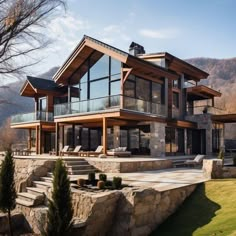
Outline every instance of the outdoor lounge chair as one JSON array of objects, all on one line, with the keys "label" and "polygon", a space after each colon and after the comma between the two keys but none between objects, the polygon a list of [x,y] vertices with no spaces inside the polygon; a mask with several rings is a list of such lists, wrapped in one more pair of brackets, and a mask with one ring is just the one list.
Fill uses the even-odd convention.
[{"label": "outdoor lounge chair", "polygon": [[62,157],[64,154],[71,155],[78,155],[80,150],[82,146],[81,145],[77,145],[74,149],[75,150],[69,151],[70,150],[61,152]]},{"label": "outdoor lounge chair", "polygon": [[107,151],[107,155],[111,156],[124,157],[129,157],[131,156],[131,152],[126,150],[128,148],[124,147],[119,147],[114,149],[108,150]]},{"label": "outdoor lounge chair", "polygon": [[83,151],[79,152],[79,156],[88,156],[86,157],[93,156],[99,156],[97,155],[102,154],[103,146],[98,146],[96,150],[94,151]]},{"label": "outdoor lounge chair", "polygon": [[183,163],[186,165],[189,166],[194,166],[194,167],[198,165],[201,165],[203,160],[205,156],[206,155],[202,155],[198,154],[193,160],[187,160]]},{"label": "outdoor lounge chair", "polygon": [[59,154],[61,155],[59,156],[63,155],[63,153],[67,152],[69,149],[69,145],[65,145],[67,146],[64,146],[62,150],[61,150]]}]

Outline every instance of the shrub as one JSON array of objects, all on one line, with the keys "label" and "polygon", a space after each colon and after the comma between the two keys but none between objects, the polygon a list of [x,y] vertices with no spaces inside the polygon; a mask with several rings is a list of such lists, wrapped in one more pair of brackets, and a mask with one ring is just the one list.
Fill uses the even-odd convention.
[{"label": "shrub", "polygon": [[101,180],[100,179],[97,183],[97,187],[100,189],[104,189],[105,187],[105,182]]},{"label": "shrub", "polygon": [[83,187],[85,185],[86,181],[85,179],[81,178],[80,177],[77,181],[77,184],[81,187]]},{"label": "shrub", "polygon": [[122,182],[122,178],[120,177],[113,177],[113,187],[116,189],[120,189],[121,187]]},{"label": "shrub", "polygon": [[94,183],[95,181],[95,172],[91,172],[88,174],[88,178],[89,182]]},{"label": "shrub", "polygon": [[9,231],[9,235],[13,235],[11,217],[11,210],[15,209],[16,201],[15,203],[16,195],[15,184],[14,177],[15,167],[12,153],[9,149],[9,151],[7,151],[4,159],[1,165],[0,178],[0,210],[8,213]]},{"label": "shrub", "polygon": [[108,180],[105,182],[105,186],[110,187],[112,187],[113,184],[112,181]]},{"label": "shrub", "polygon": [[62,160],[58,159],[56,162],[55,169],[53,175],[53,181],[52,198],[49,202],[48,213],[48,221],[46,227],[46,232],[41,232],[42,235],[50,236],[54,236],[59,235],[57,236],[67,235],[71,232],[73,212],[70,186],[70,182],[66,168]]},{"label": "shrub", "polygon": [[105,182],[107,181],[107,175],[105,174],[99,174],[99,180],[101,180]]}]

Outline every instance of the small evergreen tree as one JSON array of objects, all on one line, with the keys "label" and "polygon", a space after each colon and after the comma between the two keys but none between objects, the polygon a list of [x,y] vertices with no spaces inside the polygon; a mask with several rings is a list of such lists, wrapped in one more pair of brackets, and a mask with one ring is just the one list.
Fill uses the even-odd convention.
[{"label": "small evergreen tree", "polygon": [[70,183],[67,172],[66,168],[61,159],[58,159],[56,162],[55,169],[53,175],[53,183],[52,200],[49,200],[48,223],[46,229],[45,235],[50,236],[62,236],[69,235],[71,230],[73,213],[72,205],[72,201],[70,187]]},{"label": "small evergreen tree", "polygon": [[11,212],[15,207],[16,203],[15,198],[16,200],[16,194],[14,178],[14,174],[15,168],[13,158],[13,156],[10,150],[8,151],[7,151],[4,159],[1,165],[0,178],[0,208],[3,212],[7,212],[8,216],[9,228],[9,232],[11,236],[13,235],[12,229],[11,218]]}]

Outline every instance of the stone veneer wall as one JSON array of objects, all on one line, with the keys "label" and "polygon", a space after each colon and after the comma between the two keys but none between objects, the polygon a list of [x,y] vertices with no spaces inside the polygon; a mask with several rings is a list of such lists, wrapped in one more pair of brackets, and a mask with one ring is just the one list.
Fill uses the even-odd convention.
[{"label": "stone veneer wall", "polygon": [[164,157],[165,155],[165,129],[166,125],[165,123],[153,122],[150,125],[150,131],[151,135],[150,142],[150,146],[151,156],[154,157]]},{"label": "stone veneer wall", "polygon": [[126,161],[120,162],[105,160],[98,160],[100,159],[95,160],[95,161],[88,158],[86,160],[92,165],[98,169],[99,170],[108,173],[121,173],[132,172],[143,171],[156,170],[163,169],[172,168],[172,161],[170,160],[165,159],[161,159],[150,161],[144,161],[146,160],[140,161]]},{"label": "stone veneer wall", "polygon": [[39,178],[45,176],[46,176],[48,172],[51,172],[55,164],[55,161],[44,160],[34,159],[15,159],[15,180],[16,188],[17,192],[25,191],[27,186],[32,186],[32,181],[41,179]]}]

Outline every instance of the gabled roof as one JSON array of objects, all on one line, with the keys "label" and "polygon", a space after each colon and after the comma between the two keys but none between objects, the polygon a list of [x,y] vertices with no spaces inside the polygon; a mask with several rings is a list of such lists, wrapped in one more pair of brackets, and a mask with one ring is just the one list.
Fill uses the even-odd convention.
[{"label": "gabled roof", "polygon": [[36,77],[27,76],[27,79],[24,84],[20,91],[20,94],[23,96],[27,96],[32,97],[37,93],[38,96],[44,96],[50,93],[59,94],[63,94],[61,93],[65,92],[65,88],[61,87],[54,82],[53,80],[49,80]]},{"label": "gabled roof", "polygon": [[157,76],[164,77],[169,77],[170,79],[177,78],[177,75],[173,72],[168,71],[167,69],[146,61],[114,47],[93,38],[85,35],[83,38],[71,54],[66,60],[53,77],[54,81],[59,84],[61,83],[66,84],[68,78],[73,75],[80,66],[94,51],[98,51],[114,58],[129,66],[135,67],[139,69],[138,67],[142,67],[142,70],[151,72]]}]

